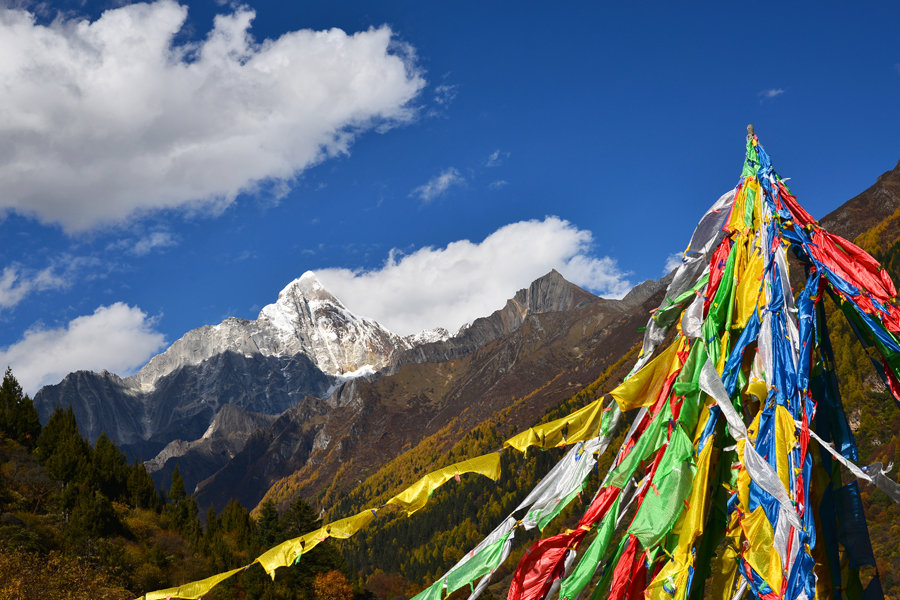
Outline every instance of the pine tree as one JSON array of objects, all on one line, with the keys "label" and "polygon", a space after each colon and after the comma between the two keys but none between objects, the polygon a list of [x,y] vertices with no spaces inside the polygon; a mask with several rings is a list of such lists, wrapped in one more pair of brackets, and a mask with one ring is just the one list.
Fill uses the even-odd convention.
[{"label": "pine tree", "polygon": [[188,495],[185,489],[184,481],[177,467],[172,473],[172,483],[169,490],[169,501],[165,509],[175,528],[181,532],[192,542],[198,542],[200,538],[200,528],[198,518],[199,509],[193,497]]},{"label": "pine tree", "polygon": [[88,479],[91,460],[91,446],[80,436],[72,407],[70,405],[65,411],[57,407],[38,437],[35,452],[39,460],[47,469],[50,475],[66,483]]},{"label": "pine tree", "polygon": [[8,366],[0,386],[0,430],[7,434],[11,438],[30,449],[34,448],[41,429],[38,414],[30,397],[25,394],[21,386],[13,375],[11,368]]},{"label": "pine tree", "polygon": [[159,511],[162,501],[156,489],[152,479],[143,465],[135,461],[129,470],[126,483],[129,502],[139,508],[153,509]]},{"label": "pine tree", "polygon": [[129,474],[129,470],[125,456],[104,432],[98,438],[92,453],[91,470],[91,480],[109,500],[119,500],[128,501],[129,497],[127,485]]},{"label": "pine tree", "polygon": [[230,500],[223,511],[221,519],[222,529],[233,536],[239,549],[247,549],[251,543],[253,538],[253,522],[250,517],[249,512],[235,500]]},{"label": "pine tree", "polygon": [[256,537],[258,544],[264,548],[270,547],[288,538],[285,534],[281,526],[277,510],[273,501],[270,498],[261,505],[258,519],[256,525]]}]

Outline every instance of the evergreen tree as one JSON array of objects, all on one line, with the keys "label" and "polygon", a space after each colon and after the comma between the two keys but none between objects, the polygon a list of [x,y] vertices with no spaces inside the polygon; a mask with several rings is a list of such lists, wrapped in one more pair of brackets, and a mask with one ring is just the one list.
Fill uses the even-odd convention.
[{"label": "evergreen tree", "polygon": [[222,513],[221,522],[222,529],[227,533],[234,537],[237,547],[241,549],[247,549],[253,541],[253,522],[250,517],[249,512],[235,500],[231,499],[226,506]]},{"label": "evergreen tree", "polygon": [[283,517],[282,521],[285,532],[285,539],[288,539],[299,536],[314,530],[317,526],[317,516],[313,508],[302,498],[298,496],[290,506]]},{"label": "evergreen tree", "polygon": [[0,430],[14,440],[30,449],[34,448],[41,429],[37,412],[30,397],[23,393],[23,389],[13,375],[11,368],[8,366],[0,386]]},{"label": "evergreen tree", "polygon": [[258,519],[256,525],[256,537],[258,544],[264,548],[270,547],[284,540],[289,538],[285,536],[279,520],[279,516],[273,500],[269,499],[261,505]]},{"label": "evergreen tree", "polygon": [[201,531],[198,519],[199,510],[193,497],[187,494],[182,476],[176,466],[172,476],[172,483],[169,490],[169,501],[165,509],[175,528],[181,532],[190,540],[195,543],[199,541]]},{"label": "evergreen tree", "polygon": [[161,507],[162,501],[156,489],[152,479],[143,465],[135,461],[129,470],[126,483],[129,502],[136,507],[140,508],[153,509],[158,511]]},{"label": "evergreen tree", "polygon": [[115,500],[129,501],[129,497],[127,485],[129,474],[129,470],[125,456],[114,443],[105,433],[101,433],[92,452],[91,471],[91,480],[108,499]]},{"label": "evergreen tree", "polygon": [[66,535],[70,540],[75,541],[88,537],[101,537],[118,533],[122,530],[122,526],[110,501],[104,494],[97,490],[93,490],[85,483],[81,482],[69,488],[75,490],[73,507],[70,514]]},{"label": "evergreen tree", "polygon": [[88,479],[91,460],[91,449],[89,444],[80,436],[74,414],[70,405],[65,411],[57,407],[38,437],[35,452],[39,460],[47,469],[50,475],[66,483]]}]

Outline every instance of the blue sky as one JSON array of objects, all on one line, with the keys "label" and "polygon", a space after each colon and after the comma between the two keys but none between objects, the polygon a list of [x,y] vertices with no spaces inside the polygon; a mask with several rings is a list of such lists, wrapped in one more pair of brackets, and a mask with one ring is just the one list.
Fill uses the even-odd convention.
[{"label": "blue sky", "polygon": [[128,374],[189,329],[233,316],[252,319],[290,281],[310,269],[355,311],[377,318],[401,334],[439,325],[450,329],[499,307],[515,290],[552,268],[599,294],[620,295],[636,282],[661,276],[668,257],[682,250],[698,218],[717,197],[735,185],[743,157],[744,127],[751,121],[775,164],[806,208],[819,217],[861,191],[900,160],[900,43],[897,39],[898,3],[786,3],[770,6],[629,5],[468,2],[256,2],[248,3],[17,3],[0,15],[0,362],[11,364],[29,392],[79,367]]}]

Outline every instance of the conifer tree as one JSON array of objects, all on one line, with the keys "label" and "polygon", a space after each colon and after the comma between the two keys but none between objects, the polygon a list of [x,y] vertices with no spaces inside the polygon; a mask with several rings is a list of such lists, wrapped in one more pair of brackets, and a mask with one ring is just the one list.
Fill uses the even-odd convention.
[{"label": "conifer tree", "polygon": [[108,499],[129,501],[127,485],[129,475],[129,469],[124,455],[110,438],[104,432],[99,436],[92,452],[91,471],[91,480]]},{"label": "conifer tree", "polygon": [[89,478],[91,451],[90,445],[80,436],[72,407],[70,405],[65,411],[57,407],[38,437],[35,452],[39,460],[47,469],[50,475],[66,483]]},{"label": "conifer tree", "polygon": [[256,538],[259,545],[265,548],[272,546],[288,538],[285,536],[280,523],[278,512],[273,501],[269,499],[262,504],[256,526]]},{"label": "conifer tree", "polygon": [[200,540],[200,528],[198,518],[199,509],[193,497],[188,495],[185,488],[184,481],[177,467],[172,473],[172,482],[169,492],[169,501],[166,507],[166,513],[172,521],[175,527],[194,543]]},{"label": "conifer tree", "polygon": [[21,386],[13,375],[11,368],[8,366],[0,386],[0,430],[7,434],[11,438],[30,449],[34,448],[41,429],[37,412],[30,397],[25,394]]},{"label": "conifer tree", "polygon": [[139,508],[153,509],[158,511],[161,505],[161,499],[150,476],[143,465],[135,461],[129,470],[126,483],[129,502]]}]

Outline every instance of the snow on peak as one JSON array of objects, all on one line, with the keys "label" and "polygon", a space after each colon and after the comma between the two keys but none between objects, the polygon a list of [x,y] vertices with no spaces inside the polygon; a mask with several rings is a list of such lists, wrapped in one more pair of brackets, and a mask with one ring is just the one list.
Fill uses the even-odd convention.
[{"label": "snow on peak", "polygon": [[441,327],[437,327],[406,336],[404,339],[413,346],[442,341],[449,339],[450,335],[446,329]]}]

